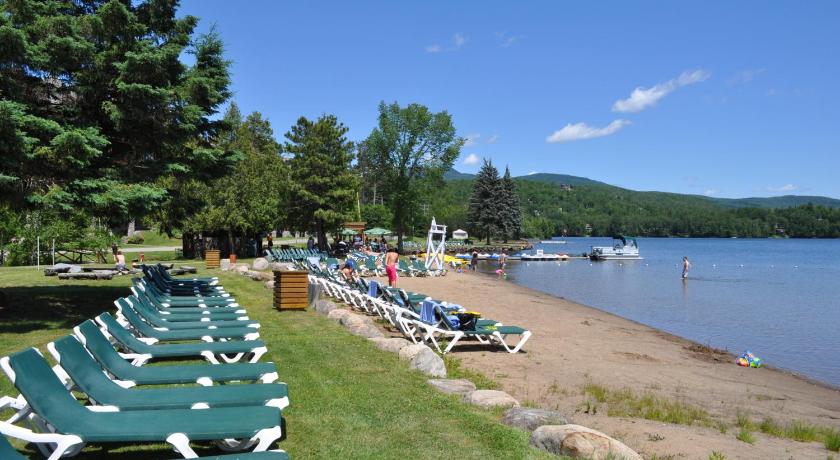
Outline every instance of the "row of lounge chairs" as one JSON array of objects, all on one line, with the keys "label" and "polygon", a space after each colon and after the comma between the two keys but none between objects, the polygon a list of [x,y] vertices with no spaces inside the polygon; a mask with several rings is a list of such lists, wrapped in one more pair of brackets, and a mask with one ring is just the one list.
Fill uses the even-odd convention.
[{"label": "row of lounge chairs", "polygon": [[[351,253],[348,257],[356,262],[361,276],[384,276],[385,272],[384,255],[377,256],[360,253]],[[445,271],[436,271],[428,270],[422,262],[416,259],[410,259],[398,258],[397,271],[401,276],[408,276],[412,277],[421,276],[435,276],[445,274]],[[327,259],[327,267],[334,266]]]},{"label": "row of lounge chairs", "polygon": [[[190,442],[213,441],[220,449],[240,453],[211,457],[218,459],[278,460],[289,458],[283,450],[268,450],[286,435],[282,411],[289,403],[287,384],[279,382],[275,364],[256,362],[268,350],[259,337],[259,323],[249,319],[240,304],[213,278],[175,279],[160,267],[143,266],[144,276],[134,280],[133,295],[115,300],[117,314],[104,313],[75,327],[73,335],[63,337],[46,345],[57,364],[52,367],[37,348],[30,348],[0,359],[0,366],[21,395],[0,397],[0,411],[11,410],[15,413],[0,424],[0,459],[24,459],[9,443],[4,435],[32,443],[50,460],[78,454],[87,443],[119,443],[168,442],[183,458],[198,458]],[[209,364],[184,364],[157,366],[147,363],[174,358],[180,361],[205,359]],[[215,385],[239,381],[237,385]]]},{"label": "row of lounge chairs", "polygon": [[326,255],[319,251],[299,248],[281,249],[268,248],[265,252],[266,257],[269,261],[290,262],[302,260],[305,260],[311,257],[322,257]]},{"label": "row of lounge chairs", "polygon": [[[498,345],[510,353],[518,352],[531,336],[531,332],[518,326],[507,326],[497,321],[489,319],[481,319],[476,322],[474,328],[464,329],[457,323],[457,315],[466,311],[463,307],[434,299],[424,294],[408,292],[402,289],[391,288],[380,284],[376,280],[366,281],[361,278],[349,281],[331,269],[309,266],[309,282],[320,286],[330,296],[345,303],[355,310],[383,318],[414,343],[428,343],[444,355],[466,337],[486,345]],[[520,336],[519,341],[511,346],[507,341],[509,336]],[[443,339],[449,343],[442,348],[441,344]]]}]

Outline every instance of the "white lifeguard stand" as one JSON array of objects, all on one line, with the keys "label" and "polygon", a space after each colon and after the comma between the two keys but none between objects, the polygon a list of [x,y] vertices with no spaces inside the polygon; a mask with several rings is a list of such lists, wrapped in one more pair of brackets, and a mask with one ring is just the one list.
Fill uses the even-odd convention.
[{"label": "white lifeguard stand", "polygon": [[[434,216],[428,234],[425,262],[425,267],[429,270],[434,270],[439,271],[445,269],[444,261],[445,253],[446,225],[437,225]],[[436,243],[435,239],[438,234],[441,240]]]}]

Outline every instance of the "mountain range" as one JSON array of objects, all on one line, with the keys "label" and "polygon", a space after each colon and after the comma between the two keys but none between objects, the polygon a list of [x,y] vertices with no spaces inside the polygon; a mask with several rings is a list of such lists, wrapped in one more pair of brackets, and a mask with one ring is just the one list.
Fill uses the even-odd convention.
[{"label": "mountain range", "polygon": [[[695,203],[700,199],[723,208],[784,208],[800,206],[808,203],[835,208],[840,208],[840,200],[833,198],[821,196],[791,195],[786,195],[774,197],[720,198],[710,197],[699,195],[664,192],[635,191],[626,189],[588,178],[563,174],[545,173],[537,173],[513,178],[519,181],[532,181],[551,184],[565,184],[574,187],[582,186],[612,189],[643,194],[665,194],[676,199],[684,198]],[[469,181],[475,178],[475,174],[463,173],[451,168],[444,176],[446,181],[464,180]]]}]

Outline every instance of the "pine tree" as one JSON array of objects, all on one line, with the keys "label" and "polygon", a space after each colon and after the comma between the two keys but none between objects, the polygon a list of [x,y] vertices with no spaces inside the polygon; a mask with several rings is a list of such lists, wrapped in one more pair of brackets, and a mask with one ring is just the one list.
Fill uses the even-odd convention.
[{"label": "pine tree", "polygon": [[[182,180],[209,180],[227,172],[234,160],[228,153],[215,147],[214,138],[222,122],[212,117],[229,97],[228,62],[223,59],[223,45],[215,31],[200,37],[192,36],[199,19],[191,16],[176,17],[177,0],[122,1],[62,1],[20,0],[0,2],[0,194],[0,201],[20,210],[51,209],[66,213],[82,211],[119,225],[134,217],[141,217],[167,200],[179,204],[177,192]],[[194,64],[188,67],[179,60],[182,53],[194,54]]]},{"label": "pine tree", "polygon": [[475,179],[471,198],[469,203],[468,222],[473,231],[477,231],[486,238],[489,245],[492,234],[502,228],[502,219],[501,210],[502,186],[497,169],[493,166],[491,161],[485,159],[482,167],[479,171]]},{"label": "pine tree", "polygon": [[345,138],[348,128],[337,120],[334,115],[323,115],[313,122],[302,116],[285,136],[289,140],[285,143],[284,151],[292,155],[290,163],[291,173],[289,216],[293,227],[299,230],[316,230],[319,248],[325,248],[327,243],[326,232],[338,230],[345,221],[352,219],[356,209],[356,199],[359,186],[357,177],[351,166],[354,151],[352,143]]},{"label": "pine tree", "polygon": [[501,224],[501,231],[505,244],[509,238],[518,237],[521,230],[522,222],[522,217],[519,197],[508,167],[506,167],[505,173],[501,181],[501,195],[499,199],[500,204]]}]

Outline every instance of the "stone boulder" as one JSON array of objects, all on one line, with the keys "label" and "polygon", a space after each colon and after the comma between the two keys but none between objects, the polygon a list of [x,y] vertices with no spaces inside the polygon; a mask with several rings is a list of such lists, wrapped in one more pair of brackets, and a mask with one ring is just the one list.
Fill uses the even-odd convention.
[{"label": "stone boulder", "polygon": [[502,419],[502,423],[529,431],[533,431],[539,427],[545,425],[565,425],[570,423],[568,419],[562,414],[558,412],[544,409],[519,407],[514,407],[506,411]]},{"label": "stone boulder", "polygon": [[333,302],[329,300],[322,299],[315,302],[315,311],[323,314],[327,314],[332,311],[338,308]]},{"label": "stone boulder", "polygon": [[628,460],[642,460],[641,456],[621,442],[610,437],[603,433],[579,425],[567,424],[565,425],[545,425],[537,428],[532,434],[530,441],[531,445],[554,454],[596,460],[603,460],[608,458]]},{"label": "stone boulder", "polygon": [[519,407],[519,402],[507,393],[497,390],[476,390],[465,394],[464,399],[467,403],[477,405],[484,408],[501,407]]},{"label": "stone boulder", "polygon": [[266,258],[260,257],[253,260],[252,267],[255,270],[265,270],[269,268],[269,263]]},{"label": "stone boulder", "polygon": [[387,338],[383,337],[381,338],[371,338],[371,341],[381,350],[395,353],[399,353],[402,348],[412,345],[411,341],[401,338]]},{"label": "stone boulder", "polygon": [[399,359],[409,361],[413,359],[417,354],[426,349],[431,350],[429,347],[423,344],[413,344],[404,347],[400,349],[399,354]]},{"label": "stone boulder", "polygon": [[418,370],[429,376],[436,377],[446,377],[447,373],[443,359],[429,347],[426,347],[422,350],[421,350],[412,357],[409,364],[410,368]]},{"label": "stone boulder", "polygon": [[347,327],[348,330],[351,334],[367,338],[380,338],[384,337],[382,333],[378,328],[371,324],[367,323],[356,323],[352,325]]},{"label": "stone boulder", "polygon": [[367,317],[350,312],[347,313],[349,314],[339,320],[340,324],[341,324],[348,328],[363,325],[371,325],[372,321]]},{"label": "stone boulder", "polygon": [[295,269],[293,264],[288,263],[274,262],[275,263],[271,263],[270,267],[272,271],[286,271],[293,270]]},{"label": "stone boulder", "polygon": [[265,288],[270,289],[274,289],[275,283],[275,281],[271,280],[273,281],[266,281],[264,284]]},{"label": "stone boulder", "polygon": [[230,264],[230,259],[221,259],[220,262],[220,269],[223,271],[229,271],[232,267],[231,262]]},{"label": "stone boulder", "polygon": [[471,381],[463,379],[431,379],[427,382],[443,393],[464,395],[468,393],[476,390],[476,386]]},{"label": "stone boulder", "polygon": [[244,275],[255,281],[262,281],[261,274],[261,272],[250,270],[249,270],[244,273]]},{"label": "stone boulder", "polygon": [[340,323],[342,319],[351,313],[348,310],[336,308],[328,313],[328,318]]},{"label": "stone boulder", "polygon": [[248,265],[246,264],[237,264],[234,268],[234,270],[240,274],[244,274],[249,271],[250,271]]}]

